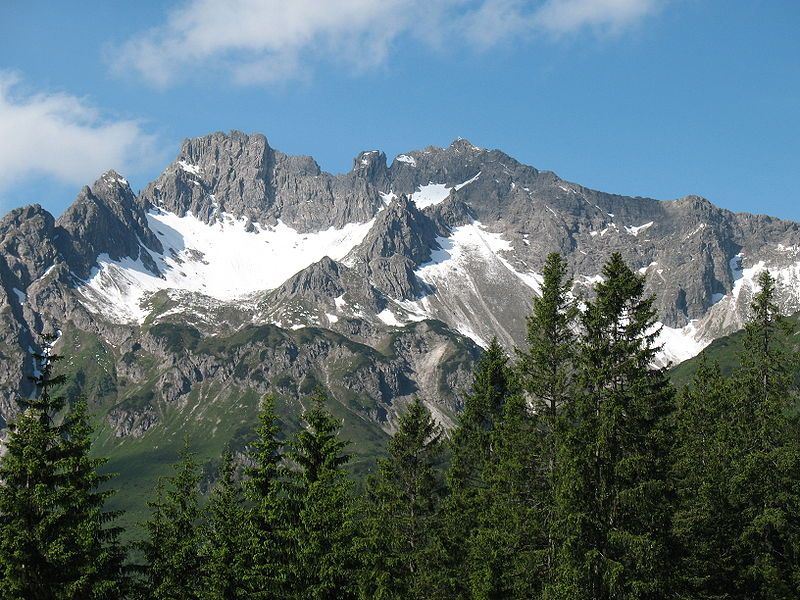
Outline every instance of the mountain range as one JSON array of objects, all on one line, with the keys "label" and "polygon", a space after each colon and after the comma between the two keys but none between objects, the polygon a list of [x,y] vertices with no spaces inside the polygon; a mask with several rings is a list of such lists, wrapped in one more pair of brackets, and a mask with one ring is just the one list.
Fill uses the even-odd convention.
[{"label": "mountain range", "polygon": [[282,398],[285,419],[296,419],[304,394],[318,384],[328,387],[347,432],[363,446],[377,445],[394,426],[398,412],[412,397],[420,396],[442,424],[452,424],[480,349],[495,335],[508,350],[524,345],[525,323],[547,253],[561,252],[572,270],[576,297],[589,297],[609,254],[619,251],[631,267],[646,276],[662,326],[662,363],[678,363],[695,355],[715,339],[741,328],[759,271],[767,266],[778,279],[785,313],[800,309],[800,224],[761,215],[731,213],[696,195],[668,201],[598,192],[520,163],[501,151],[482,149],[461,138],[446,148],[431,147],[398,155],[389,164],[383,151],[364,151],[354,158],[351,171],[335,175],[323,172],[311,156],[290,156],[272,148],[264,136],[232,132],[185,140],[176,159],[152,182],[136,194],[123,176],[111,170],[83,190],[58,219],[37,204],[13,210],[0,220],[0,429],[16,412],[15,394],[31,394],[32,351],[41,345],[40,333],[54,333],[73,394],[86,394],[99,417],[102,445],[119,459],[157,461],[158,449],[171,448],[187,425],[208,449],[248,437],[260,395],[272,390]]}]

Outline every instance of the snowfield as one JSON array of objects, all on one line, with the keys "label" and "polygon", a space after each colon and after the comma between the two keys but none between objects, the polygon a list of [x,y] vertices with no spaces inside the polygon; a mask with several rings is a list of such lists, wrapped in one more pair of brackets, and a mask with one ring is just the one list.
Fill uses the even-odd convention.
[{"label": "snowfield", "polygon": [[200,293],[226,303],[256,292],[276,288],[293,275],[326,256],[339,261],[363,240],[374,222],[350,224],[341,229],[330,229],[314,233],[300,233],[279,221],[275,228],[254,224],[253,231],[246,231],[247,221],[222,214],[219,222],[208,225],[190,214],[180,217],[172,213],[156,209],[147,215],[149,228],[157,235],[164,247],[164,255],[148,251],[142,245],[141,252],[149,252],[161,272],[160,276],[149,271],[140,259],[125,258],[116,262],[106,254],[98,256],[99,265],[80,289],[91,306],[116,321],[141,323],[149,312],[146,301],[151,294],[159,290],[174,289]]},{"label": "snowfield", "polygon": [[[155,208],[148,213],[148,225],[165,247],[162,255],[141,247],[141,252],[148,252],[161,273],[150,272],[141,258],[114,260],[104,253],[89,278],[77,285],[87,308],[117,322],[142,324],[152,309],[148,299],[159,290],[203,294],[207,307],[248,300],[253,294],[276,288],[295,274],[326,256],[340,261],[363,241],[376,219],[313,233],[301,233],[279,221],[272,228],[220,213],[216,222],[208,225],[190,214],[183,217]],[[513,256],[513,244],[501,234],[489,231],[481,222],[455,227],[447,237],[437,237],[438,248],[432,252],[430,261],[418,267],[414,274],[432,290],[427,296],[414,300],[393,300],[390,307],[375,315],[365,315],[361,309],[348,311],[362,318],[370,318],[389,327],[401,327],[423,319],[438,318],[482,346],[503,326],[495,314],[510,302],[540,294],[542,277]],[[729,294],[714,293],[707,315],[680,328],[662,326],[657,342],[663,346],[658,364],[679,363],[698,354],[719,334],[720,324],[730,329],[742,326],[749,297],[756,291],[758,274],[766,267],[764,261],[743,268],[743,253],[729,260],[734,286]],[[481,174],[451,188],[435,182],[421,187],[412,197],[420,209],[443,201],[453,189],[458,189],[476,180]],[[772,272],[780,287],[800,290],[800,262]],[[339,320],[339,315],[326,312],[300,320],[311,326],[324,322],[333,327]],[[598,274],[576,275],[574,280],[585,287],[603,280]],[[653,222],[624,229],[633,237],[651,227]],[[333,299],[336,311],[341,315],[348,306],[343,296]],[[656,262],[638,270],[642,274],[661,273]],[[194,173],[200,168],[182,163],[179,167]],[[385,204],[394,200],[395,194],[381,194]],[[490,297],[494,288],[505,290],[501,295]],[[14,290],[21,303],[26,299],[23,292]],[[796,292],[790,295],[794,304],[800,301]],[[800,306],[787,306],[785,312],[797,310]]]},{"label": "snowfield", "polygon": [[415,192],[411,195],[411,200],[413,200],[418,208],[421,209],[439,204],[448,197],[452,189],[458,190],[475,181],[480,175],[479,171],[475,176],[464,182],[456,185],[451,188],[439,183],[429,183],[428,185],[420,186],[419,190]]}]

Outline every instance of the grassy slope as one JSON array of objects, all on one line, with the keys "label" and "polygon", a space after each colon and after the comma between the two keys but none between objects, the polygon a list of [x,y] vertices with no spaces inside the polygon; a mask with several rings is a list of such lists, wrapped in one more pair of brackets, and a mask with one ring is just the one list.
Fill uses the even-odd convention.
[{"label": "grassy slope", "polygon": [[[724,375],[731,375],[738,365],[738,356],[741,351],[744,331],[740,330],[730,335],[715,340],[698,356],[682,363],[673,368],[670,373],[671,380],[677,387],[681,387],[690,381],[697,371],[701,354],[705,356],[711,362],[718,362]],[[796,331],[800,331],[800,313],[787,318],[794,326]]]},{"label": "grassy slope", "polygon": [[[156,358],[140,352],[131,357],[117,357],[113,348],[93,335],[74,330],[65,332],[59,371],[67,375],[66,395],[73,398],[80,394],[90,399],[90,406],[96,418],[97,436],[94,452],[110,459],[105,470],[117,474],[110,485],[119,492],[110,499],[109,508],[124,511],[121,523],[132,537],[137,535],[158,477],[169,474],[186,435],[209,480],[213,477],[218,459],[226,445],[241,451],[252,438],[260,399],[253,390],[229,386],[223,388],[218,382],[208,381],[196,387],[177,405],[155,403],[160,421],[140,437],[117,437],[104,417],[115,405],[144,406],[157,396],[154,387],[162,370]],[[331,402],[329,409],[344,422],[342,436],[351,442],[352,461],[351,468],[360,477],[369,471],[384,450],[387,436],[376,424],[356,415],[371,400],[360,398],[343,387],[334,390],[340,402]],[[226,338],[199,339],[190,328],[169,326],[154,332],[176,346],[188,346],[207,353],[231,355],[238,346],[255,341],[268,345],[278,342],[276,335],[287,335],[274,328],[249,327]],[[277,409],[287,436],[298,428],[303,407],[291,395],[278,395]],[[135,360],[147,375],[142,383],[134,384],[116,372],[115,365],[117,359]],[[314,373],[310,373],[301,381],[275,381],[275,387],[311,391],[318,381]],[[299,345],[313,336],[333,334],[324,330],[315,331],[310,328],[289,333]],[[334,371],[351,371],[355,364],[332,365]]]}]

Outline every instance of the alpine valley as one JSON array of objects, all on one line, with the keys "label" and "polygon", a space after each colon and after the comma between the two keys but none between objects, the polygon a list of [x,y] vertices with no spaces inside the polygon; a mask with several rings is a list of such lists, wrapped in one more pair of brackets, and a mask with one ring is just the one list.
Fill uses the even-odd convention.
[{"label": "alpine valley", "polygon": [[397,156],[389,165],[382,151],[361,152],[347,174],[326,174],[310,156],[289,156],[271,148],[264,136],[230,132],[185,141],[175,161],[139,194],[134,193],[123,176],[110,170],[80,194],[58,219],[36,204],[11,211],[0,222],[0,429],[16,414],[16,393],[31,394],[32,352],[42,345],[41,334],[54,334],[71,395],[85,394],[100,422],[98,452],[111,457],[120,504],[139,507],[187,434],[202,457],[217,457],[225,444],[241,447],[250,437],[261,395],[275,391],[283,420],[296,425],[303,396],[319,383],[328,388],[362,469],[396,425],[398,412],[414,397],[421,398],[440,422],[451,426],[480,350],[495,335],[508,350],[524,344],[525,323],[547,253],[561,252],[573,271],[575,296],[587,297],[609,255],[616,250],[646,278],[661,320],[662,363],[679,363],[696,355],[709,343],[742,327],[758,272],[767,266],[777,278],[786,314],[800,309],[800,224],[760,215],[734,214],[694,195],[669,202],[597,192],[522,164],[498,150],[481,149],[460,138],[446,148],[431,147]]}]

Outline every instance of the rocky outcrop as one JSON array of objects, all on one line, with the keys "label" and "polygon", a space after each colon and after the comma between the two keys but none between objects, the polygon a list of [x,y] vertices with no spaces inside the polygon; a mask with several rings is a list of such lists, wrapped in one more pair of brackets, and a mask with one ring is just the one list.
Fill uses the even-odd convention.
[{"label": "rocky outcrop", "polygon": [[90,187],[85,186],[75,201],[58,220],[56,224],[67,233],[63,250],[65,259],[77,277],[86,278],[96,264],[97,257],[104,254],[114,260],[129,258],[134,261],[141,260],[142,264],[153,273],[158,274],[158,269],[147,249],[161,253],[163,248],[155,233],[149,228],[144,209],[137,201],[126,180],[113,171],[108,171]]},{"label": "rocky outcrop", "polygon": [[[470,366],[481,344],[495,335],[509,348],[524,343],[525,320],[546,255],[557,250],[568,260],[578,296],[590,296],[609,253],[617,251],[646,278],[661,321],[672,328],[691,325],[708,340],[739,327],[746,315],[749,290],[741,281],[748,268],[763,264],[786,274],[784,310],[800,309],[800,227],[795,223],[758,215],[735,214],[694,195],[669,202],[594,191],[521,163],[498,150],[481,149],[461,138],[445,148],[431,147],[397,156],[389,165],[382,151],[360,152],[347,174],[326,174],[310,156],[290,156],[271,147],[264,136],[232,132],[185,140],[175,161],[137,197],[122,176],[111,170],[82,192],[58,220],[37,205],[14,210],[0,222],[0,418],[13,415],[15,393],[29,393],[30,352],[42,331],[77,332],[103,342],[114,359],[114,386],[105,381],[94,392],[113,430],[120,436],[145,436],[170,414],[189,410],[190,403],[229,401],[211,381],[238,382],[257,394],[273,388],[298,399],[313,381],[338,388],[340,397],[358,406],[357,418],[389,432],[399,405],[415,394],[425,397],[444,423],[458,409],[458,390],[468,384]],[[167,213],[170,220],[192,215],[221,235],[293,236],[291,244],[321,243],[312,233],[371,223],[335,260],[318,253],[283,282],[233,299],[213,296],[212,285],[169,289],[169,276],[192,278],[191,264],[209,260],[166,225],[150,226]],[[143,277],[143,318],[121,321],[95,304],[124,296]],[[273,254],[259,263],[259,243],[247,246],[256,266],[269,269],[283,257]],[[93,278],[100,263],[114,263],[104,278]],[[279,221],[301,233],[275,227]],[[110,294],[96,293],[105,284]]]},{"label": "rocky outcrop", "polygon": [[177,159],[153,182],[142,192],[143,201],[183,216],[188,212],[209,224],[223,213],[271,226],[279,220],[302,232],[316,231],[330,227],[341,227],[349,223],[370,221],[380,203],[379,191],[374,184],[385,179],[385,155],[378,154],[373,158],[367,153],[356,159],[356,165],[351,173],[335,176],[322,172],[318,164],[309,156],[290,156],[271,148],[263,134],[249,135],[234,131],[229,134],[218,133],[185,141]]},{"label": "rocky outcrop", "polygon": [[388,297],[403,300],[416,298],[425,291],[425,287],[414,274],[416,267],[430,259],[432,250],[440,248],[436,239],[438,231],[436,226],[428,217],[418,210],[415,204],[406,196],[401,196],[392,201],[388,207],[378,215],[376,222],[362,243],[345,260],[353,269],[362,273],[374,286]]}]

